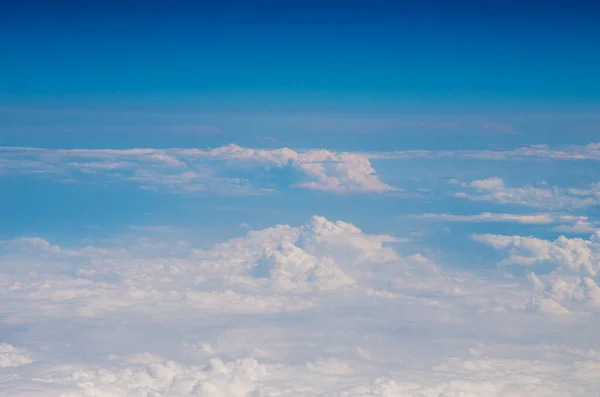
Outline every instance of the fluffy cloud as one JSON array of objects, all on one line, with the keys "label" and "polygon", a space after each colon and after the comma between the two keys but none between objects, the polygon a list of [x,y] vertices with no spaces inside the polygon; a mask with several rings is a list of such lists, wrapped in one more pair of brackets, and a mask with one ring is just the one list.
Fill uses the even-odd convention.
[{"label": "fluffy cloud", "polygon": [[492,247],[497,250],[505,251],[507,255],[501,264],[516,264],[528,266],[539,264],[545,264],[555,267],[560,272],[574,272],[596,277],[600,271],[600,234],[596,233],[587,240],[579,238],[570,239],[562,236],[553,241],[545,240],[532,237],[511,236],[488,234],[471,236],[474,240]]},{"label": "fluffy cloud", "polygon": [[350,153],[345,153],[335,154],[325,150],[311,151],[302,154],[298,162],[293,164],[298,168],[304,172],[309,177],[309,181],[300,183],[298,186],[318,190],[345,192],[358,191],[369,191],[380,192],[398,190],[380,181],[376,175],[370,161],[367,156]]},{"label": "fluffy cloud", "polygon": [[249,397],[255,391],[259,381],[268,373],[267,367],[258,363],[254,358],[248,358],[225,362],[217,358],[210,359],[205,366],[186,365],[151,354],[140,354],[127,357],[111,357],[106,365],[102,367],[74,365],[50,368],[42,372],[36,379],[20,383],[18,389],[6,390],[9,396],[59,396],[68,397],[83,396],[140,397],[166,397],[170,396],[183,397],[191,396],[198,397]]},{"label": "fluffy cloud", "polygon": [[31,363],[34,361],[24,350],[16,348],[10,344],[4,343],[0,343],[0,368],[16,367]]},{"label": "fluffy cloud", "polygon": [[[494,302],[507,307],[527,303],[533,293],[572,312],[576,307],[595,309],[597,290],[584,273],[575,277],[576,286],[560,286],[541,274],[528,290],[520,281],[441,267],[419,254],[405,256],[390,247],[395,237],[368,233],[349,223],[314,216],[301,226],[280,225],[253,231],[203,250],[162,235],[80,247],[63,247],[36,237],[8,241],[0,263],[0,339],[0,363],[0,394],[10,396],[139,396],[168,397],[201,396],[230,397],[312,396],[500,396],[507,395],[572,396],[587,395],[600,386],[600,353],[563,345],[554,337],[579,332],[581,345],[595,337],[597,325],[592,318],[576,323],[552,323],[555,312],[547,311],[547,317],[526,310],[514,316],[514,310],[484,310]],[[527,341],[535,340],[538,350],[524,350]]]},{"label": "fluffy cloud", "polygon": [[543,267],[547,268],[545,274],[528,273],[527,277],[531,284],[531,295],[527,306],[546,314],[566,314],[575,311],[600,308],[600,288],[595,281],[600,273],[600,236],[597,232],[587,240],[579,238],[569,239],[563,236],[551,241],[529,237],[493,235],[474,235],[473,239],[501,251],[506,252],[506,257],[499,263],[503,265],[512,264]]},{"label": "fluffy cloud", "polygon": [[243,148],[234,144],[209,150],[189,149],[138,149],[118,150],[104,149],[100,150],[82,149],[56,150],[32,148],[0,148],[0,163],[4,172],[53,174],[76,180],[81,178],[81,174],[92,174],[133,181],[148,189],[166,188],[174,192],[194,192],[208,190],[225,194],[250,193],[271,188],[270,186],[254,186],[248,178],[224,176],[241,170],[251,168],[259,175],[274,169],[290,168],[296,171],[298,179],[295,183],[296,187],[339,193],[392,191],[397,189],[380,181],[368,157],[359,153],[338,153],[325,150],[310,150],[299,152],[287,148],[279,149],[259,149]]},{"label": "fluffy cloud", "polygon": [[[185,364],[152,354],[140,354],[123,357],[113,356],[102,367],[75,365],[50,367],[39,373],[35,380],[23,381],[7,380],[17,388],[8,391],[8,396],[50,396],[179,397],[267,397],[276,395],[322,397],[333,395],[348,397],[387,397],[470,396],[477,397],[519,395],[525,392],[533,396],[567,396],[592,395],[597,384],[594,378],[600,371],[598,353],[593,350],[583,351],[543,345],[534,350],[521,347],[520,351],[509,345],[480,345],[469,347],[467,354],[440,359],[431,369],[396,370],[386,376],[373,377],[357,372],[344,360],[319,358],[305,365],[265,364],[249,357],[226,361],[218,358],[208,359],[203,365]],[[363,371],[366,367],[359,361],[354,364]]]},{"label": "fluffy cloud", "polygon": [[9,313],[8,321],[24,321],[24,313],[56,317],[66,316],[70,313],[89,318],[126,310],[154,310],[158,313],[181,312],[198,309],[208,312],[251,313],[270,313],[304,311],[319,304],[314,296],[299,296],[309,292],[328,291],[343,288],[359,288],[358,280],[366,278],[370,267],[395,261],[401,263],[401,258],[386,244],[396,240],[388,235],[368,235],[349,223],[329,221],[316,215],[300,228],[281,225],[258,231],[251,231],[244,237],[218,244],[209,250],[196,250],[178,241],[171,250],[160,243],[154,244],[144,238],[134,242],[126,249],[114,247],[63,248],[40,238],[22,238],[5,242],[1,268],[6,276],[0,278],[0,298],[7,302],[22,302],[21,310]]},{"label": "fluffy cloud", "polygon": [[592,278],[586,277],[569,276],[557,274],[539,276],[532,272],[529,272],[528,277],[532,285],[533,291],[531,298],[530,305],[534,308],[544,313],[557,314],[568,314],[572,308],[576,309],[582,305],[582,304],[592,309],[600,307],[600,288]]}]

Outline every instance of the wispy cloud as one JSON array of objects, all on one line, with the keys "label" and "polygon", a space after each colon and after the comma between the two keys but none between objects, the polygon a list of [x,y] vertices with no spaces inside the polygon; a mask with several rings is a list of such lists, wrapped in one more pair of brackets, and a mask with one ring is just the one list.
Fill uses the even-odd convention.
[{"label": "wispy cloud", "polygon": [[563,224],[553,229],[560,231],[569,231],[576,232],[592,230],[592,225],[587,216],[576,216],[552,213],[518,214],[484,212],[477,214],[460,215],[445,213],[428,213],[420,215],[408,215],[403,217],[408,218],[441,221],[446,222],[483,223],[487,222],[492,223],[513,223],[537,225],[556,224]]},{"label": "wispy cloud", "polygon": [[[133,149],[121,150],[65,149],[57,150],[33,148],[0,148],[0,170],[4,173],[28,173],[59,174],[62,179],[77,179],[78,173],[95,174],[137,182],[142,187],[150,189],[166,188],[174,192],[186,192],[209,191],[227,194],[247,194],[273,190],[273,186],[255,186],[247,175],[249,170],[259,175],[274,169],[290,168],[296,171],[297,180],[292,185],[300,188],[318,190],[334,193],[386,192],[399,190],[380,180],[367,156],[358,153],[336,152],[320,149],[299,152],[287,148],[277,149],[259,149],[243,148],[236,144],[208,150],[190,149]],[[241,171],[242,177],[236,177],[234,173]]]},{"label": "wispy cloud", "polygon": [[407,218],[424,219],[429,219],[438,221],[451,222],[511,222],[525,224],[549,224],[555,222],[555,218],[550,214],[545,213],[528,215],[493,213],[484,213],[469,215],[439,214],[427,213],[420,215],[408,215]]},{"label": "wispy cloud", "polygon": [[485,160],[507,160],[530,161],[578,161],[583,160],[600,161],[600,143],[591,143],[587,145],[572,145],[557,147],[553,147],[545,144],[524,146],[519,148],[503,150],[501,149],[491,150],[417,150],[386,152],[374,152],[370,154],[370,158],[387,159],[442,158],[465,158]]},{"label": "wispy cloud", "polygon": [[[518,204],[531,207],[554,209],[579,208],[588,207],[598,203],[600,191],[600,185],[596,183],[590,185],[584,189],[578,189],[554,187],[549,187],[543,183],[539,186],[527,185],[520,187],[515,187],[507,186],[502,179],[495,177],[463,183],[459,185],[470,190],[466,192],[455,192],[454,196],[476,201],[489,201],[504,204]],[[456,184],[455,180],[450,182]]]}]

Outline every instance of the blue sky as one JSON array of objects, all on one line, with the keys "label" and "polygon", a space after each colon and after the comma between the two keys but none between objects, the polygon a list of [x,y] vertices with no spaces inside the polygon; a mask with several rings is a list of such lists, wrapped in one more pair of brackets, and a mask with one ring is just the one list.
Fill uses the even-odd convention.
[{"label": "blue sky", "polygon": [[167,6],[151,2],[142,7],[123,7],[63,6],[7,9],[2,21],[7,34],[1,43],[4,54],[2,92],[6,99],[43,97],[57,99],[100,97],[138,99],[220,102],[247,107],[246,98],[264,95],[263,105],[273,106],[269,99],[281,101],[280,107],[294,101],[323,100],[338,106],[344,102],[361,106],[380,103],[436,101],[527,101],[524,105],[535,103],[594,103],[599,85],[594,73],[599,60],[593,45],[598,38],[594,15],[577,4],[567,7],[548,6],[545,10],[505,3],[503,7],[491,3],[486,6],[400,3],[397,7],[334,6],[317,8],[306,6],[253,7]]},{"label": "blue sky", "polygon": [[[600,54],[594,45],[599,35],[592,13],[580,8],[555,5],[543,9],[513,4],[483,6],[406,3],[378,8],[353,3],[347,7],[280,6],[171,6],[150,2],[141,8],[131,5],[95,7],[56,3],[55,7],[9,8],[3,17],[4,32],[0,44],[5,55],[0,76],[0,112],[2,123],[0,146],[55,149],[195,148],[205,150],[235,144],[245,148],[370,152],[369,161],[381,181],[404,192],[400,194],[330,194],[294,188],[300,175],[288,167],[264,172],[258,167],[219,165],[220,176],[244,179],[249,184],[271,184],[275,191],[256,196],[202,192],[147,191],[126,179],[109,181],[92,173],[73,176],[47,174],[37,169],[25,174],[16,169],[3,176],[5,236],[10,237],[41,231],[63,238],[125,229],[136,222],[181,223],[198,230],[209,226],[220,228],[221,238],[240,232],[231,227],[240,223],[267,224],[297,222],[315,212],[405,234],[423,226],[413,222],[409,230],[388,218],[418,213],[500,211],[507,205],[454,199],[447,194],[447,179],[480,180],[496,176],[515,186],[545,182],[565,188],[586,186],[594,181],[595,161],[500,162],[463,159],[459,157],[379,159],[378,152],[421,150],[508,150],[543,144],[556,148],[595,143],[600,120],[597,109],[600,90],[596,76]],[[584,216],[595,212],[589,206],[579,210]],[[370,213],[355,211],[356,206],[370,208]],[[529,210],[514,203],[511,211]]]},{"label": "blue sky", "polygon": [[62,395],[263,397],[272,396],[509,396],[593,396],[600,388],[600,352],[596,340],[600,302],[600,134],[600,30],[597,10],[588,5],[548,3],[544,8],[513,2],[400,2],[393,6],[361,3],[195,5],[151,2],[134,3],[11,5],[0,16],[0,390],[16,396]]}]

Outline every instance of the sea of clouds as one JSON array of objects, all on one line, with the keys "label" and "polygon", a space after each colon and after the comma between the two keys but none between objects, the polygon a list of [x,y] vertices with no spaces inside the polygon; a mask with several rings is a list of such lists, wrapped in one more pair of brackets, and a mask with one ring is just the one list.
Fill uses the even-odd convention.
[{"label": "sea of clouds", "polygon": [[[506,255],[496,271],[467,271],[432,262],[420,254],[404,255],[394,236],[365,233],[355,225],[314,215],[304,225],[276,225],[202,249],[185,240],[165,240],[140,233],[135,239],[102,241],[82,247],[65,247],[35,236],[4,241],[0,263],[0,396],[112,397],[264,397],[287,396],[394,397],[597,396],[600,390],[600,344],[597,337],[600,290],[597,284],[600,267],[600,240],[596,233],[588,239],[562,237],[554,241],[519,236],[475,235],[471,238]],[[502,266],[520,265],[527,277],[512,277]]]}]

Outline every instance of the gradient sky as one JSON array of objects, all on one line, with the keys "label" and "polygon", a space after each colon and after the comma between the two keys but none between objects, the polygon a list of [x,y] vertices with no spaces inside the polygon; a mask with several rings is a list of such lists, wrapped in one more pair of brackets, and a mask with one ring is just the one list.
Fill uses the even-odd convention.
[{"label": "gradient sky", "polygon": [[[215,148],[234,143],[243,147],[310,149],[362,152],[417,150],[507,150],[529,145],[584,145],[597,141],[600,55],[596,9],[576,4],[549,4],[543,8],[509,2],[478,4],[474,2],[411,2],[375,7],[357,2],[315,5],[310,3],[199,5],[160,2],[83,4],[56,1],[51,5],[13,5],[2,12],[0,43],[0,146],[54,149]],[[106,198],[96,199],[103,188],[94,179],[91,188],[54,183],[35,175],[10,175],[3,179],[4,218],[12,223],[4,234],[20,234],[31,228],[49,231],[57,222],[64,223],[65,236],[97,222],[121,227],[160,207],[158,222],[196,210],[208,218],[218,215],[223,222],[243,222],[232,215],[214,211],[215,201],[243,207],[254,205],[251,198],[205,196],[200,199],[161,192],[139,191],[135,185],[120,182]],[[498,175],[516,184],[536,183],[539,178],[562,186],[573,182],[585,185],[592,181],[568,181],[573,171],[557,165],[528,166],[531,176],[517,172],[517,165],[478,164],[456,159],[389,161],[375,158],[370,161],[386,183],[406,189],[446,189],[445,180],[478,169],[476,180]],[[459,204],[436,199],[400,201],[374,195],[338,198],[322,197],[323,208],[310,208],[301,193],[294,189],[255,201],[260,208],[279,206],[284,213],[330,213],[360,217],[351,209],[359,202],[381,211],[379,218],[363,215],[371,223],[385,222],[386,213],[436,212],[438,204],[445,211]],[[282,186],[297,177],[287,171],[269,176]],[[239,170],[223,173],[253,179],[253,170],[240,175]]]},{"label": "gradient sky", "polygon": [[[542,7],[516,2],[400,2],[396,4],[264,2],[190,5],[184,2],[57,2],[11,4],[0,12],[0,389],[21,397],[56,394],[134,396],[398,396],[596,396],[600,386],[600,350],[596,337],[600,304],[600,77],[600,6],[551,2]],[[175,372],[182,380],[195,375],[196,389],[175,386]]]}]

